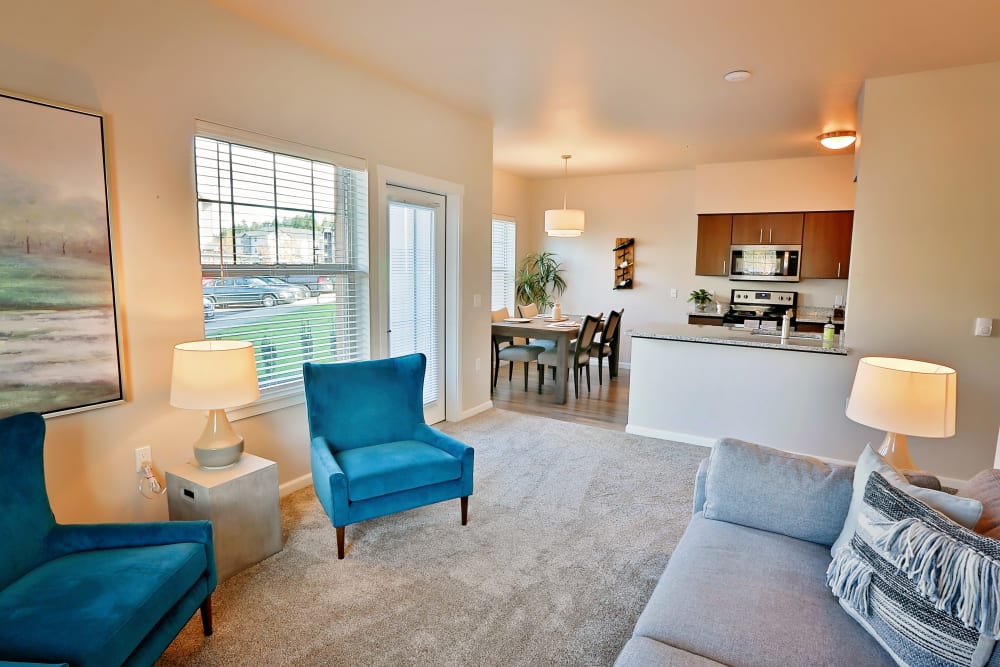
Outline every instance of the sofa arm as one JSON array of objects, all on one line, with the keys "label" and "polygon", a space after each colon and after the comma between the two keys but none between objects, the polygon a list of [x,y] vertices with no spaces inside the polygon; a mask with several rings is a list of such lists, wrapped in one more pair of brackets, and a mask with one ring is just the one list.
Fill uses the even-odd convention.
[{"label": "sofa arm", "polygon": [[346,476],[334,457],[328,441],[322,435],[312,438],[311,445],[311,466],[315,493],[334,526],[339,527],[344,526],[350,523],[348,504],[348,489]]},{"label": "sofa arm", "polygon": [[705,488],[707,475],[709,467],[710,457],[705,457],[700,463],[696,474],[692,514],[696,514],[704,510],[705,498]]},{"label": "sofa arm", "polygon": [[467,445],[425,424],[419,424],[414,431],[414,438],[438,448],[457,458],[461,462],[463,487],[461,492],[462,496],[472,495],[473,488],[474,448]]}]

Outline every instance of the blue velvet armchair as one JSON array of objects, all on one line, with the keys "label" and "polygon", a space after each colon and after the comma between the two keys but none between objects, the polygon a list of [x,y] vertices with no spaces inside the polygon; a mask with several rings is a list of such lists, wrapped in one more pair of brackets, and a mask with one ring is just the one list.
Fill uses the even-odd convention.
[{"label": "blue velvet armchair", "polygon": [[422,353],[371,361],[325,364],[305,363],[303,369],[311,445],[311,466],[315,492],[337,531],[338,559],[344,559],[344,534],[346,525],[447,500],[461,498],[461,525],[467,525],[468,498],[473,492],[474,449],[428,426],[423,417],[423,388],[426,360]]},{"label": "blue velvet armchair", "polygon": [[57,525],[48,500],[43,469],[44,420],[39,414],[25,413],[0,420],[0,664],[67,664],[73,667],[105,667],[119,665],[152,665],[200,606],[205,635],[211,634],[211,594],[217,584],[211,525],[208,521],[77,525]]}]

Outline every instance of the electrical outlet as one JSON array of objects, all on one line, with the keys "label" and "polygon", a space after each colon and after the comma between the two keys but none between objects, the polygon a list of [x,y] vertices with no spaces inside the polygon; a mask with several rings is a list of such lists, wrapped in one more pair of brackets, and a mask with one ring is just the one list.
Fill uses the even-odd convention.
[{"label": "electrical outlet", "polygon": [[144,464],[152,464],[151,447],[149,446],[135,448],[135,468],[137,473],[142,472]]},{"label": "electrical outlet", "polygon": [[482,304],[481,294],[474,294],[473,297],[473,307],[480,308]]}]

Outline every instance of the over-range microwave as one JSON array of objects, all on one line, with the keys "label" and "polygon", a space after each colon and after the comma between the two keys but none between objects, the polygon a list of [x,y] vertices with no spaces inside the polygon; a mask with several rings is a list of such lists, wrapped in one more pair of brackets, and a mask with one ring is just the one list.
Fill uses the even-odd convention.
[{"label": "over-range microwave", "polygon": [[801,245],[732,245],[729,278],[735,280],[772,281],[798,282],[801,251]]}]

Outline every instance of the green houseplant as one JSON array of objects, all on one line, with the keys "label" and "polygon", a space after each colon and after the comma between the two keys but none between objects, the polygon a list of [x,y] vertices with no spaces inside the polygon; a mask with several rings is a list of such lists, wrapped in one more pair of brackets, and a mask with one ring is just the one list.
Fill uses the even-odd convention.
[{"label": "green houseplant", "polygon": [[554,253],[545,251],[538,253],[530,253],[523,258],[519,265],[515,282],[517,302],[522,305],[535,303],[541,313],[554,304],[553,296],[561,295],[565,291],[567,284],[561,274],[563,270],[561,262],[557,261]]},{"label": "green houseplant", "polygon": [[700,312],[704,312],[706,304],[713,300],[712,294],[708,291],[704,289],[699,289],[691,291],[688,301],[696,304],[696,310]]}]

